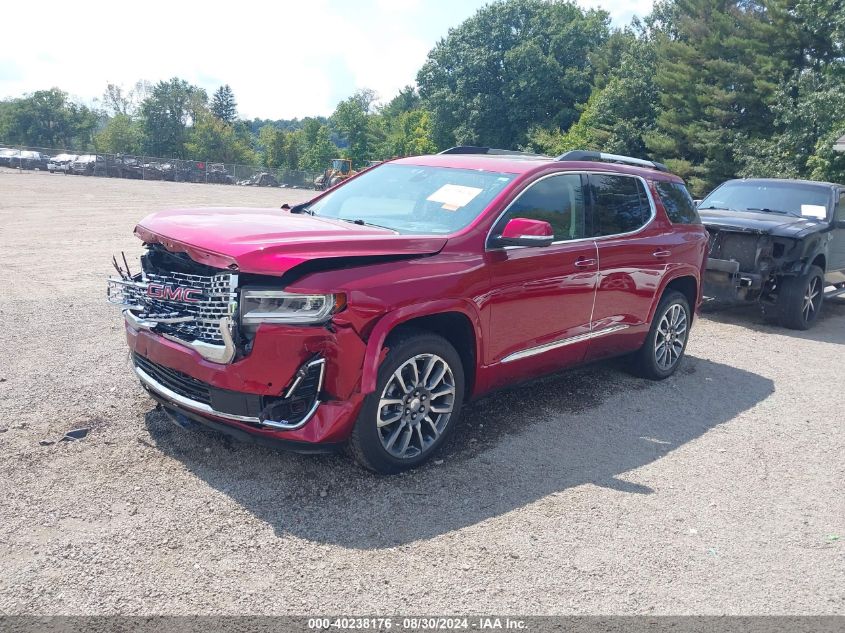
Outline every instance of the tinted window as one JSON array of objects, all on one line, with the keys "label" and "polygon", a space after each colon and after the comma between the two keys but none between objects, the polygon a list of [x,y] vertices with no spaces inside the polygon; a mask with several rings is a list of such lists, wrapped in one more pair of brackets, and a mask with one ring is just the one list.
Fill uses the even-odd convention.
[{"label": "tinted window", "polygon": [[507,221],[513,218],[525,218],[546,221],[552,226],[555,241],[576,239],[585,237],[584,223],[585,211],[584,198],[580,174],[565,174],[545,178],[530,186],[512,203],[503,219],[497,226],[496,231],[500,232]]},{"label": "tinted window", "polygon": [[836,207],[835,214],[835,221],[845,221],[845,190],[840,195],[838,203]]},{"label": "tinted window", "polygon": [[597,236],[620,234],[637,230],[647,222],[650,216],[649,203],[641,181],[635,177],[611,175],[590,175],[590,183],[593,194],[593,233]]},{"label": "tinted window", "polygon": [[668,216],[672,223],[677,224],[700,224],[701,222],[695,207],[693,200],[686,187],[680,183],[661,181],[655,182],[655,184]]}]

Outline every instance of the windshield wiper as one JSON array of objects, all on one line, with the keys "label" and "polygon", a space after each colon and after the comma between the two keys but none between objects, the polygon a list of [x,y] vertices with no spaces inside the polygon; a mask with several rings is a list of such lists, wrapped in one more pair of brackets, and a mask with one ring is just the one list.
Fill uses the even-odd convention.
[{"label": "windshield wiper", "polygon": [[700,210],[721,210],[733,212],[739,212],[739,210],[722,206],[718,206],[710,205],[712,206],[702,207],[697,208]]},{"label": "windshield wiper", "polygon": [[379,228],[396,232],[395,229],[366,221],[362,219],[338,218],[334,218],[342,221],[352,223],[361,226],[369,226]]},{"label": "windshield wiper", "polygon": [[770,213],[783,214],[787,214],[792,215],[788,211],[778,210],[779,209],[763,208],[748,208],[745,210],[752,211],[756,211]]},{"label": "windshield wiper", "polygon": [[292,207],[287,203],[283,204],[281,207],[282,210],[287,210],[293,214],[306,214],[314,216],[316,214],[308,208],[307,202],[298,204]]}]

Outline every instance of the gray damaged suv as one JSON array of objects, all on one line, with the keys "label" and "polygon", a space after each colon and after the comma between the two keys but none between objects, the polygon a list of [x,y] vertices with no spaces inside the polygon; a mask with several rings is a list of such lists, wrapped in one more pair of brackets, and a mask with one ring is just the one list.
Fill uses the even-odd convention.
[{"label": "gray damaged suv", "polygon": [[709,234],[709,255],[703,288],[704,297],[724,302],[763,301],[786,328],[806,330],[817,320],[825,295],[845,294],[845,185],[801,180],[745,179],[726,181],[698,204],[699,214]]}]

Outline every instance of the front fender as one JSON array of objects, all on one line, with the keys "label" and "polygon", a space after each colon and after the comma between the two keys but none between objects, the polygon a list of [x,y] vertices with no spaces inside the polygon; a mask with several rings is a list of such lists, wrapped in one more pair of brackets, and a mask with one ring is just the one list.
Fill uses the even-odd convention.
[{"label": "front fender", "polygon": [[362,372],[361,391],[364,395],[374,392],[377,384],[378,370],[387,352],[384,346],[386,339],[395,328],[416,318],[436,315],[451,312],[461,313],[469,319],[475,332],[476,349],[475,354],[476,359],[483,358],[481,349],[482,337],[481,318],[476,304],[466,299],[443,299],[403,307],[388,313],[379,320],[372,330],[367,342]]}]

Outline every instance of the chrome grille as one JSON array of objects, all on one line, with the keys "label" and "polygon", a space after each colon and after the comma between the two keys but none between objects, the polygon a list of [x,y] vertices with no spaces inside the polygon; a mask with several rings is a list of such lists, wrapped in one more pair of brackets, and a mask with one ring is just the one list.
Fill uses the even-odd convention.
[{"label": "chrome grille", "polygon": [[[224,344],[220,329],[220,319],[231,315],[233,305],[236,300],[237,275],[226,272],[206,276],[158,270],[138,275],[132,280],[109,279],[108,298],[110,302],[130,307],[141,318],[152,321],[160,320],[156,330],[190,341],[197,340],[213,344]],[[166,288],[187,288],[197,291],[194,295],[196,302],[188,302],[177,299],[150,296],[148,290],[151,283]]]}]

